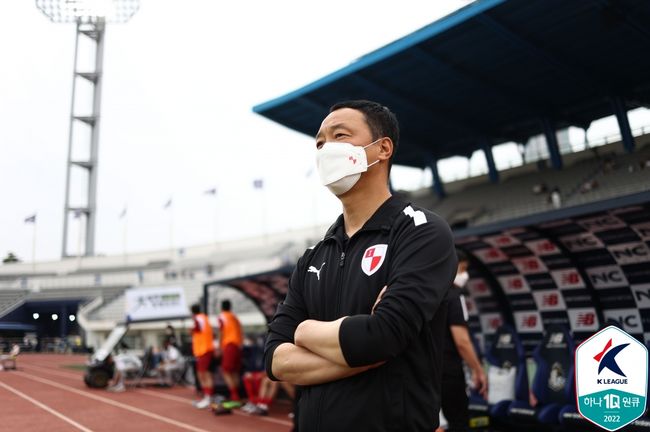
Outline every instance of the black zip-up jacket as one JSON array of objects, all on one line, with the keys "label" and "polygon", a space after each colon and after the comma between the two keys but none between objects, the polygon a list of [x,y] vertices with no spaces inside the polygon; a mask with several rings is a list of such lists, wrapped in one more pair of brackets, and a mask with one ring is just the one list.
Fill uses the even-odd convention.
[{"label": "black zip-up jacket", "polygon": [[[299,405],[299,428],[300,432],[363,431],[433,431],[438,424],[442,359],[446,327],[446,296],[456,272],[457,261],[451,232],[446,222],[432,212],[414,207],[391,196],[375,213],[358,232],[348,240],[341,215],[318,245],[306,251],[298,263],[290,280],[287,297],[280,305],[270,325],[265,351],[266,372],[273,380],[272,363],[274,350],[282,343],[294,343],[294,333],[298,324],[307,319],[331,321],[347,315],[340,327],[339,338],[343,356],[351,368],[386,361],[383,365],[351,377],[323,384],[303,387]],[[385,285],[388,289],[372,315],[371,309],[379,293]]]}]

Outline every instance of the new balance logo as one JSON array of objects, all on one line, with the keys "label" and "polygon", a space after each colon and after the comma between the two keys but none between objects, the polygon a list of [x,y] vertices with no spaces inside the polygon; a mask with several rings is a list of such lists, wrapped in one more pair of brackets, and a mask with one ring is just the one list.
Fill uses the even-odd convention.
[{"label": "new balance logo", "polygon": [[318,270],[315,266],[310,266],[308,270],[308,273],[314,273],[317,275],[317,279],[320,280],[320,273],[322,269],[325,264],[325,261]]}]

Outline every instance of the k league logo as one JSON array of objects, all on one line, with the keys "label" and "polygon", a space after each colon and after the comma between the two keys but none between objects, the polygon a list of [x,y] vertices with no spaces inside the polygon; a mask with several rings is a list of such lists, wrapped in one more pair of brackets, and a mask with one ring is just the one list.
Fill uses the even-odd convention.
[{"label": "k league logo", "polygon": [[609,326],[588,339],[577,348],[575,356],[576,393],[578,410],[583,417],[602,428],[613,432],[629,424],[641,416],[645,410],[647,394],[648,366],[648,351],[646,347],[624,331],[614,326]]}]

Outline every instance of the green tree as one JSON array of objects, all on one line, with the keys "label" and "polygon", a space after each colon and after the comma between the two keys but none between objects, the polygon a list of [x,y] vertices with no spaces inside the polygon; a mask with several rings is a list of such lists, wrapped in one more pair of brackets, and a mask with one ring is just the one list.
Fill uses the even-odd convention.
[{"label": "green tree", "polygon": [[16,263],[22,261],[12,252],[8,252],[7,256],[2,260],[3,264]]}]

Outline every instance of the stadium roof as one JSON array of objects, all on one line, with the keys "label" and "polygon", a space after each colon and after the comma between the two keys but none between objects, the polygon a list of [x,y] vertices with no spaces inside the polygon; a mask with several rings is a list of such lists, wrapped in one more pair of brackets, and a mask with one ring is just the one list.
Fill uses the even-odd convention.
[{"label": "stadium roof", "polygon": [[612,97],[623,98],[628,109],[650,105],[650,58],[647,54],[650,49],[650,2],[630,0],[540,0],[534,1],[478,0],[454,13],[362,57],[351,64],[293,92],[254,107],[255,112],[292,129],[314,136],[330,105],[340,100],[362,98],[380,101],[395,111],[401,123],[402,137],[395,163],[423,168],[433,160],[456,155],[468,155],[484,146],[510,141],[525,142],[529,137],[543,133],[542,119],[549,119],[558,128],[570,126],[587,127],[593,120],[613,114]]}]

